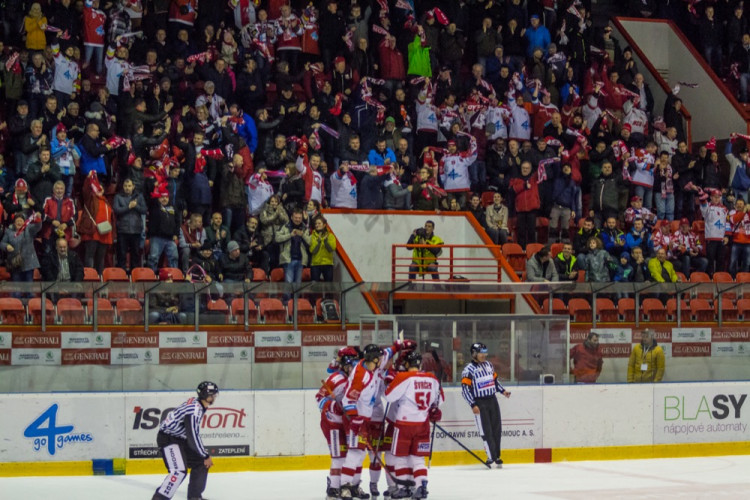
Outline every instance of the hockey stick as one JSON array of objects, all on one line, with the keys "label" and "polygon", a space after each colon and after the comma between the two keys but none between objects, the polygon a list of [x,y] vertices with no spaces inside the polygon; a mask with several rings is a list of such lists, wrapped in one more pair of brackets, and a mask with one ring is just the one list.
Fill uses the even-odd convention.
[{"label": "hockey stick", "polygon": [[[442,382],[443,372],[439,357],[434,347],[431,351],[431,354],[437,364],[438,380],[441,392],[442,392]],[[433,425],[430,442],[430,450],[428,460],[428,470],[431,466],[431,461],[433,453],[435,434],[437,422],[433,422]]]},{"label": "hockey stick", "polygon": [[435,423],[436,428],[440,429],[447,436],[454,441],[466,451],[479,461],[481,463],[489,469],[491,469],[491,465],[488,464],[467,447],[456,438],[451,435],[448,431],[441,426],[439,424]]}]

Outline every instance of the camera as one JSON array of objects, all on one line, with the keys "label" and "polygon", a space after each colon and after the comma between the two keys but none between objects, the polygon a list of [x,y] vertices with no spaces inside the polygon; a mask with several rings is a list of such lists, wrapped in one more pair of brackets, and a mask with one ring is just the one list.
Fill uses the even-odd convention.
[{"label": "camera", "polygon": [[415,231],[416,235],[421,238],[426,238],[426,232],[424,228],[422,227],[415,229]]}]

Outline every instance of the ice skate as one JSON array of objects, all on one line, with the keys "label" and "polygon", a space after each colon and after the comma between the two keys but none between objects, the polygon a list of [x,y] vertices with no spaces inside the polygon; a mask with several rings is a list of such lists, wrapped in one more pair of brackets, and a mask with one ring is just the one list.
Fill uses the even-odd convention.
[{"label": "ice skate", "polygon": [[502,459],[499,458],[494,461],[495,467],[495,468],[500,469],[504,468],[503,467],[503,463]]},{"label": "ice skate", "polygon": [[428,495],[427,486],[427,481],[422,481],[422,485],[417,488],[414,492],[412,496],[413,500],[419,500],[426,499]]},{"label": "ice skate", "polygon": [[389,486],[385,492],[384,490],[383,497],[386,498],[392,498],[392,494],[396,491],[397,491],[398,487],[394,485],[393,486]]},{"label": "ice skate", "polygon": [[491,468],[493,463],[493,460],[491,459],[487,459],[485,462],[488,468]]},{"label": "ice skate", "polygon": [[351,486],[352,485],[347,483],[347,484],[342,485],[340,491],[340,498],[344,499],[351,498],[352,498]]},{"label": "ice skate", "polygon": [[370,493],[373,499],[379,496],[380,494],[378,487],[376,482],[370,482]]},{"label": "ice skate", "polygon": [[408,488],[404,487],[400,487],[395,491],[391,492],[391,498],[394,499],[406,499],[411,498],[412,494],[411,490]]},{"label": "ice skate", "polygon": [[338,488],[328,487],[326,493],[326,500],[339,500],[343,497],[341,497],[341,492]]},{"label": "ice skate", "polygon": [[355,485],[350,485],[349,490],[351,494],[351,498],[355,498],[365,500],[369,499],[370,495],[365,492],[360,486],[359,484]]}]

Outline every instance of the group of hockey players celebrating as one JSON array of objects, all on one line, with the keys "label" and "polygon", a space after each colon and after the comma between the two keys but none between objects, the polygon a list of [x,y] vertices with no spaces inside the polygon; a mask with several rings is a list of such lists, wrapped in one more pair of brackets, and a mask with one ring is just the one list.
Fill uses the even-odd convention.
[{"label": "group of hockey players celebrating", "polygon": [[[329,446],[331,463],[326,494],[328,500],[347,498],[365,499],[379,496],[378,483],[384,467],[388,487],[382,496],[397,499],[427,499],[427,469],[424,458],[431,455],[430,423],[438,422],[443,415],[439,407],[444,400],[441,384],[433,374],[421,371],[422,355],[418,352],[414,341],[398,339],[390,347],[382,348],[374,344],[367,345],[361,351],[354,347],[343,347],[329,367],[329,375],[316,395],[321,413],[321,428]],[[370,458],[369,480],[369,495],[360,486],[363,461],[366,455]]]}]

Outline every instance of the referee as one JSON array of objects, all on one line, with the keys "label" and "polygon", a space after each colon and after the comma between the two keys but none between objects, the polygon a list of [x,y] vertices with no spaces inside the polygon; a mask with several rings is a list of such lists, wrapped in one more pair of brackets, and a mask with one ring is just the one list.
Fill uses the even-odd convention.
[{"label": "referee", "polygon": [[464,368],[462,375],[462,395],[472,409],[477,427],[484,442],[485,450],[488,456],[487,465],[495,464],[497,468],[502,468],[503,461],[500,457],[500,447],[502,427],[500,408],[495,395],[498,391],[507,398],[511,397],[511,392],[504,389],[500,382],[493,366],[487,359],[488,348],[484,343],[475,343],[471,346],[470,353],[473,361]]},{"label": "referee", "polygon": [[208,469],[213,465],[212,459],[203,445],[199,432],[201,422],[207,408],[213,404],[218,396],[219,390],[214,382],[204,381],[197,387],[198,398],[191,398],[170,412],[162,423],[156,439],[169,474],[161,485],[156,491],[151,500],[161,500],[173,498],[187,474],[187,469],[190,468],[190,479],[188,487],[188,500],[200,500],[206,485]]}]

